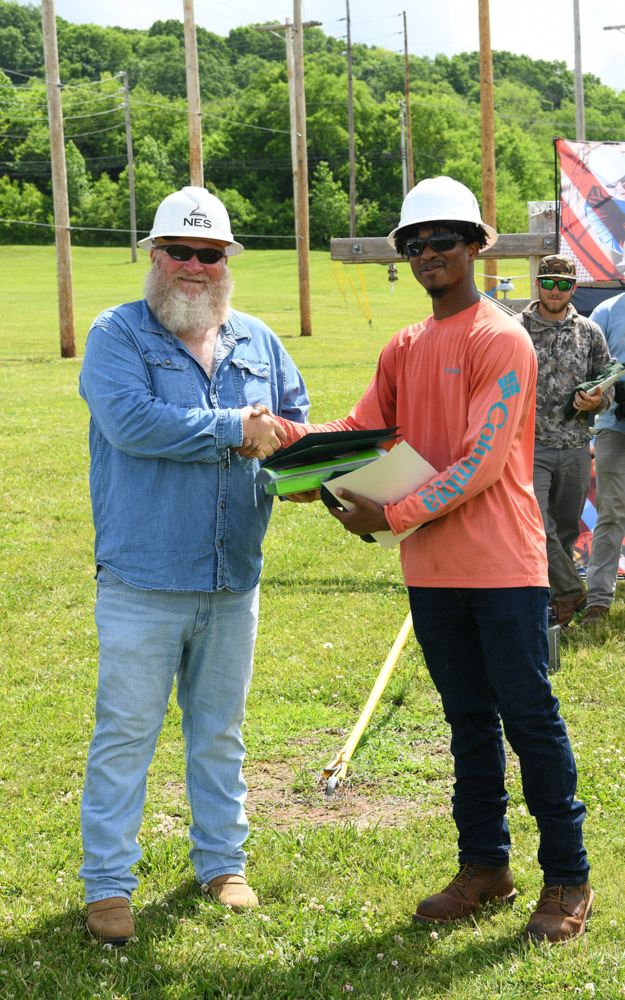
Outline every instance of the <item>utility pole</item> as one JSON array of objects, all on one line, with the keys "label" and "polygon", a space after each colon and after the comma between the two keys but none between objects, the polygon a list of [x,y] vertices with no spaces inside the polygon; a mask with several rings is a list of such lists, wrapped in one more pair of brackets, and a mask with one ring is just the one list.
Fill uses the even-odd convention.
[{"label": "utility pole", "polygon": [[405,198],[408,192],[407,171],[406,143],[405,134],[405,100],[399,100],[400,114],[400,141],[401,155],[402,177],[402,197]]},{"label": "utility pole", "polygon": [[585,120],[584,97],[584,88],[581,61],[581,40],[580,17],[579,0],[573,0],[574,24],[575,76],[575,105],[576,127],[576,139],[579,141],[585,141]]},{"label": "utility pole", "polygon": [[72,281],[71,241],[61,96],[54,0],[42,0],[42,23],[51,150],[51,160],[54,212],[61,353],[63,358],[76,358]]},{"label": "utility pole", "polygon": [[[496,229],[496,173],[494,123],[494,91],[489,9],[489,0],[479,0],[480,73],[481,101],[482,177],[482,217],[486,223]],[[491,259],[484,259],[485,291],[490,293],[495,288],[497,270],[496,261]]]},{"label": "utility pole", "polygon": [[319,21],[301,22],[301,0],[294,0],[294,24],[287,20],[285,24],[256,26],[257,32],[270,31],[275,34],[285,30],[289,98],[296,244],[297,248],[300,309],[300,336],[312,336],[310,292],[309,211],[308,198],[308,172],[303,52],[303,29],[321,25]]},{"label": "utility pole", "polygon": [[351,24],[349,0],[346,0],[347,44],[347,66],[348,88],[348,125],[349,147],[349,192],[350,214],[350,237],[354,238],[356,234],[356,202],[355,179],[355,148],[354,125],[353,98],[352,61],[351,36]]},{"label": "utility pole", "polygon": [[131,241],[131,256],[132,262],[137,262],[137,252],[136,248],[137,234],[136,211],[136,204],[134,180],[134,164],[130,114],[128,79],[127,71],[121,71],[124,91],[125,122],[128,166],[129,197],[130,209]]},{"label": "utility pole", "polygon": [[194,14],[193,0],[183,0],[184,6],[184,26],[186,69],[189,133],[190,173],[190,182],[192,186],[204,187],[201,112],[196,28]]},{"label": "utility pole", "polygon": [[299,232],[299,184],[297,150],[297,130],[296,126],[297,114],[295,92],[295,82],[293,27],[291,19],[285,18],[285,32],[287,76],[289,95],[290,135],[294,204],[295,226],[296,238]]},{"label": "utility pole", "polygon": [[409,63],[408,54],[407,27],[406,11],[403,11],[404,37],[405,88],[406,121],[407,131],[407,171],[409,190],[414,186],[413,152],[410,95]]},{"label": "utility pole", "polygon": [[298,212],[300,231],[298,235],[298,262],[300,297],[300,336],[312,336],[312,326],[310,292],[309,206],[308,195],[308,171],[303,43],[303,30],[301,6],[301,0],[294,0],[294,81],[296,113],[298,185]]}]

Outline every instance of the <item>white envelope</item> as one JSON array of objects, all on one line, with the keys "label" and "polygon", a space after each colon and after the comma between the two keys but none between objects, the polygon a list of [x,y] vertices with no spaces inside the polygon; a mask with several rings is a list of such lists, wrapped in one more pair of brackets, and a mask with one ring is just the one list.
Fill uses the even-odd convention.
[{"label": "white envelope", "polygon": [[[342,487],[373,500],[382,505],[391,502],[398,502],[437,475],[437,471],[415,450],[405,441],[403,441],[380,458],[357,470],[325,482],[324,485],[346,509],[351,509],[354,505],[343,498],[337,497],[336,488]],[[418,525],[396,536],[390,531],[375,532],[371,534],[385,549],[389,549],[411,534]]]}]

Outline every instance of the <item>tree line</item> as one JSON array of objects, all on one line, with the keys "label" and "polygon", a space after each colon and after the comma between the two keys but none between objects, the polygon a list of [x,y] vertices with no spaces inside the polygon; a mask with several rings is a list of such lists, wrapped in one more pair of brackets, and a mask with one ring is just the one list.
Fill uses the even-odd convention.
[{"label": "tree line", "polygon": [[[128,72],[138,229],[149,231],[156,206],[168,192],[189,182],[184,29],[180,21],[157,21],[147,30],[72,24],[57,17],[70,209],[74,243],[112,245],[128,243],[129,215],[128,170],[120,73]],[[250,26],[233,29],[226,38],[197,27],[205,184],[228,205],[235,233],[246,236],[250,247],[293,247],[293,209],[288,90],[284,42],[279,38]],[[0,0],[0,221],[2,243],[47,243],[53,240],[50,154],[40,9]],[[527,202],[554,198],[554,135],[575,138],[574,77],[566,65],[498,51],[493,53],[496,122],[497,224],[501,232],[527,231]],[[381,235],[396,224],[402,193],[399,102],[403,97],[404,57],[382,47],[357,44],[352,47],[358,235]],[[479,53],[471,52],[449,57],[410,57],[414,178],[450,174],[481,193]],[[343,41],[311,27],[304,34],[310,196],[311,246],[326,248],[330,237],[349,233],[347,69]],[[584,78],[587,139],[618,141],[625,137],[625,97],[588,73]]]}]

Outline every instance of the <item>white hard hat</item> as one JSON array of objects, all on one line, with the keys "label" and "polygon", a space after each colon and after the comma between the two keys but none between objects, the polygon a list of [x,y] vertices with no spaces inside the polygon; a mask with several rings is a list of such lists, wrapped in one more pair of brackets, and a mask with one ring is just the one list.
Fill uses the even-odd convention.
[{"label": "white hard hat", "polygon": [[229,217],[225,207],[219,199],[204,188],[187,186],[163,199],[156,212],[150,236],[138,241],[137,245],[143,249],[148,250],[154,245],[154,240],[159,237],[192,237],[196,239],[213,239],[228,244],[225,250],[226,257],[236,255],[243,251],[244,246],[234,240],[231,230]]},{"label": "white hard hat", "polygon": [[487,234],[487,243],[483,249],[494,246],[498,238],[496,231],[482,221],[478,202],[472,192],[463,184],[447,176],[441,176],[434,178],[424,179],[408,192],[403,202],[399,224],[387,237],[389,245],[395,250],[395,234],[404,227],[445,220],[467,222],[482,226]]}]

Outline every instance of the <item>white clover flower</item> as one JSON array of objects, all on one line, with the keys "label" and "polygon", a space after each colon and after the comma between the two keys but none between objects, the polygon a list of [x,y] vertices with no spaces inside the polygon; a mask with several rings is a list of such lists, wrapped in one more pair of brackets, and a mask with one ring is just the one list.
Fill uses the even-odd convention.
[{"label": "white clover flower", "polygon": [[397,961],[396,959],[392,961],[391,964],[393,967],[397,967],[399,963],[398,964],[398,959]]},{"label": "white clover flower", "polygon": [[377,953],[377,957],[379,961],[383,960],[384,956],[384,953]]},{"label": "white clover flower", "polygon": [[590,983],[586,983],[584,989],[594,996],[595,993],[595,987],[593,983],[589,982]]},{"label": "white clover flower", "polygon": [[227,946],[226,944],[222,942],[222,943],[219,944],[219,950],[226,950]]},{"label": "white clover flower", "polygon": [[345,992],[352,992],[353,990],[353,986],[350,984],[345,984],[344,989]]},{"label": "white clover flower", "polygon": [[323,644],[323,648],[326,649],[332,649],[334,648],[332,642],[327,642]]},{"label": "white clover flower", "polygon": [[112,944],[110,943],[104,943],[102,946],[103,950],[111,951],[112,949]]},{"label": "white clover flower", "polygon": [[41,965],[40,961],[36,961],[34,962],[33,963],[33,968],[38,969],[39,969]]},{"label": "white clover flower", "polygon": [[128,959],[127,956],[120,956],[120,958],[119,960],[121,964],[126,964],[128,963]]},{"label": "white clover flower", "polygon": [[439,940],[439,935],[436,931],[432,931],[430,934],[431,939],[437,941],[435,940]]},{"label": "white clover flower", "polygon": [[316,965],[316,963],[317,965],[319,960],[317,956],[312,956],[311,958],[311,962]]}]

